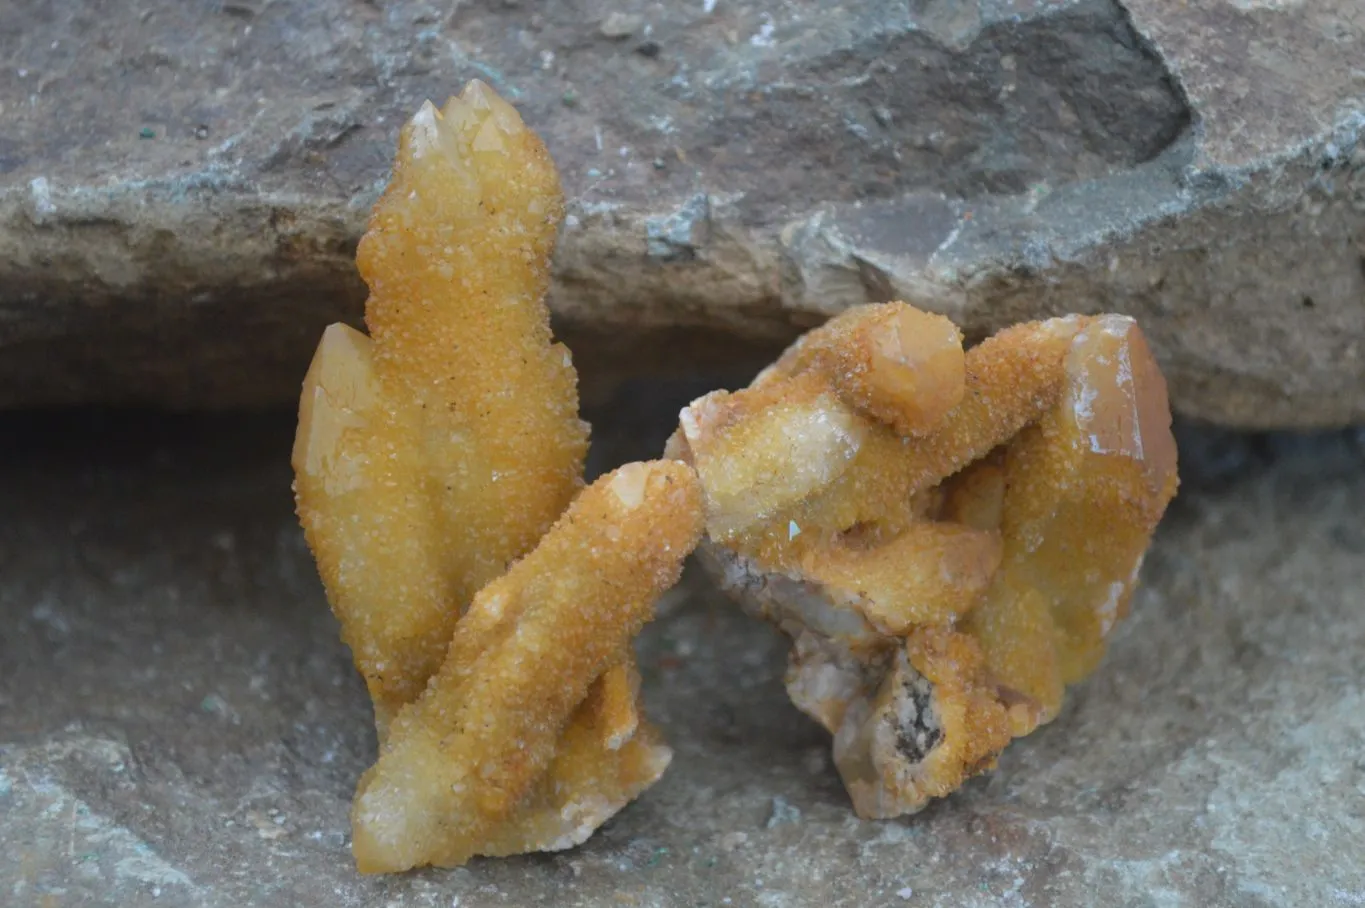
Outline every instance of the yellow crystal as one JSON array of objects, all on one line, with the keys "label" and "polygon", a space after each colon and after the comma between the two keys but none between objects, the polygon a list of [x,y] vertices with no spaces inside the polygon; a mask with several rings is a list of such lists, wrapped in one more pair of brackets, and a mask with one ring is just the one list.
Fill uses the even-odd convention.
[{"label": "yellow crystal", "polygon": [[[834,734],[834,758],[860,814],[881,818],[914,811],[988,767],[1009,740],[1056,716],[1065,687],[1095,669],[1112,626],[1125,614],[1146,546],[1177,486],[1176,455],[1164,382],[1135,322],[1122,316],[1072,317],[1015,326],[963,353],[960,334],[941,318],[895,303],[854,308],[804,337],[746,390],[701,398],[684,411],[668,452],[697,466],[708,504],[703,558],[728,590],[795,637],[787,686],[795,703]],[[832,445],[830,427],[857,444]]]},{"label": "yellow crystal", "polygon": [[[391,184],[376,206],[357,258],[371,293],[366,305],[368,336],[340,324],[327,328],[304,383],[293,461],[298,512],[329,598],[374,704],[382,755],[356,798],[354,849],[362,871],[395,871],[426,863],[459,863],[471,856],[568,847],[580,841],[662,774],[671,754],[641,715],[632,641],[655,596],[671,583],[699,533],[701,502],[691,470],[675,463],[623,467],[605,487],[580,494],[588,427],[578,419],[576,377],[567,348],[552,341],[547,306],[548,264],[563,206],[557,175],[543,145],[507,103],[476,81],[441,110],[426,102],[402,132]],[[586,541],[611,539],[617,562],[587,558]],[[482,722],[483,736],[452,735],[451,718]],[[585,635],[561,665],[549,651]]]}]

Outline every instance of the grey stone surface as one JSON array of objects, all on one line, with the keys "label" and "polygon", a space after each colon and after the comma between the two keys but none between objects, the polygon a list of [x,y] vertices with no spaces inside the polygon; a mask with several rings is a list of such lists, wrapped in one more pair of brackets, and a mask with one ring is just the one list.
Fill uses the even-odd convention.
[{"label": "grey stone surface", "polygon": [[368,208],[384,180],[399,124],[426,96],[439,100],[478,75],[515,100],[561,164],[572,208],[556,265],[555,308],[576,350],[613,365],[601,377],[748,358],[851,303],[899,296],[956,318],[974,338],[1024,316],[1113,309],[1138,316],[1155,343],[1180,413],[1240,426],[1324,426],[1365,419],[1365,23],[1358,0],[868,0],[859,4],[753,0],[398,3],[381,0],[129,0],[122,2],[16,0],[0,10],[0,406],[100,401],[211,407],[290,400],[323,324],[359,316],[363,294],[350,260]]},{"label": "grey stone surface", "polygon": [[[857,821],[829,761],[826,735],[787,703],[781,684],[786,642],[724,601],[696,573],[666,599],[641,645],[648,706],[678,752],[663,781],[577,850],[380,879],[358,878],[347,851],[348,797],[375,748],[364,693],[339,642],[290,510],[286,461],[291,426],[286,418],[143,420],[109,417],[7,418],[0,422],[0,541],[0,903],[18,906],[592,906],[1238,906],[1352,906],[1365,902],[1365,606],[1365,435],[1243,437],[1184,431],[1185,483],[1147,562],[1144,587],[1099,672],[1075,691],[1056,722],[1008,749],[998,770],[914,818],[886,823]],[[656,448],[660,426],[633,422],[612,429],[599,464]]]}]

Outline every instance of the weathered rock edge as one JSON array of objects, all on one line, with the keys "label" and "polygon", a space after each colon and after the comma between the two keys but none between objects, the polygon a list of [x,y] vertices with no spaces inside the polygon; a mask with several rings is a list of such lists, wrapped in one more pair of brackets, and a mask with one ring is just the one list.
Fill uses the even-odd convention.
[{"label": "weathered rock edge", "polygon": [[595,351],[643,339],[628,369],[648,367],[660,335],[690,327],[687,353],[706,367],[732,355],[708,350],[720,337],[768,347],[852,303],[899,298],[952,317],[976,338],[1012,321],[1076,310],[1125,312],[1140,319],[1167,373],[1178,412],[1238,427],[1319,426],[1365,420],[1365,78],[1365,25],[1349,0],[1307,0],[1287,10],[1225,0],[1191,10],[1175,0],[1046,0],[1029,5],[871,2],[851,11],[796,1],[771,14],[752,2],[652,8],[605,26],[609,4],[554,5],[537,12],[513,4],[463,3],[447,16],[419,4],[391,11],[321,0],[300,11],[246,3],[190,8],[166,0],[111,17],[91,1],[0,12],[18,68],[1,73],[0,198],[0,407],[97,402],[219,407],[289,402],[323,324],[358,317],[364,296],[351,260],[404,113],[478,75],[517,101],[559,160],[572,201],[556,263],[555,310],[589,372]]}]

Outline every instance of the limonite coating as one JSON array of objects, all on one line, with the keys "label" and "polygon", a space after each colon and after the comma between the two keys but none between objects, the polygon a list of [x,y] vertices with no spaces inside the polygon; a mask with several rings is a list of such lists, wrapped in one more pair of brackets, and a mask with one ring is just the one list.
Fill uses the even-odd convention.
[{"label": "limonite coating", "polygon": [[[293,460],[298,511],[330,602],[373,701],[382,755],[357,794],[352,847],[362,872],[396,871],[429,863],[457,864],[470,857],[567,848],[578,843],[663,774],[672,753],[639,712],[639,679],[631,643],[659,593],[671,585],[700,533],[700,498],[691,469],[676,463],[627,466],[603,488],[638,496],[630,508],[612,507],[597,487],[581,492],[588,427],[578,418],[576,376],[567,348],[552,340],[547,307],[548,265],[563,206],[558,177],[543,145],[511,106],[478,81],[440,110],[426,102],[402,131],[392,177],[359,247],[358,266],[371,291],[366,307],[367,335],[339,323],[326,329],[304,383]],[[586,539],[612,548],[616,573],[580,557]],[[488,735],[453,737],[448,722],[472,710]],[[451,779],[468,777],[465,798],[453,796]],[[534,633],[548,651],[524,649]]]},{"label": "limonite coating", "polygon": [[1068,317],[1010,327],[964,352],[960,333],[947,320],[899,302],[855,307],[806,335],[746,390],[708,394],[684,409],[668,453],[696,466],[705,494],[708,532],[700,553],[723,587],[794,637],[787,683],[794,702],[834,734],[834,759],[860,815],[883,818],[913,812],[992,765],[1007,743],[1057,716],[1065,688],[1096,668],[1115,623],[1126,614],[1144,552],[1178,482],[1165,383],[1135,322],[1123,316]]}]

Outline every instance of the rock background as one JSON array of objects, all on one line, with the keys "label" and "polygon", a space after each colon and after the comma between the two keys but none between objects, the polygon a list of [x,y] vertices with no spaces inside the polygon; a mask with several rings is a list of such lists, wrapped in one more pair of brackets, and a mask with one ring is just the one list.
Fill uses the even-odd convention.
[{"label": "rock background", "polygon": [[808,0],[382,2],[249,0],[13,0],[0,7],[0,407],[102,402],[209,407],[289,403],[323,324],[359,318],[364,294],[350,261],[369,206],[384,183],[399,124],[427,96],[439,100],[478,76],[515,101],[553,150],[572,202],[557,260],[553,305],[593,396],[622,374],[752,369],[798,331],[853,303],[899,297],[952,316],[975,338],[1017,319],[1068,311],[1120,310],[1138,316],[1155,344],[1180,412],[1233,426],[1327,426],[1365,418],[1365,16],[1357,0],[880,0],[838,5]]},{"label": "rock background", "polygon": [[1182,414],[1239,428],[1332,426],[1365,419],[1365,15],[1360,0],[785,0],[389,2],[385,0],[10,0],[0,4],[0,410],[79,404],[103,409],[0,415],[0,903],[22,906],[590,906],[1080,906],[1252,908],[1365,905],[1365,699],[1359,655],[1365,648],[1365,435],[1358,429],[1289,437],[1180,427],[1183,486],[1145,564],[1143,586],[1104,663],[1052,724],[1009,748],[998,769],[912,819],[858,822],[828,759],[828,737],[791,707],[780,684],[787,643],[689,574],[639,642],[647,701],[678,755],[665,779],[580,849],[381,879],[357,877],[349,860],[347,811],[355,780],[374,755],[369,712],[290,509],[288,415],[128,415],[105,405],[205,408],[290,406],[323,324],[359,318],[364,295],[351,259],[407,114],[478,76],[515,101],[557,157],[570,199],[551,304],[583,374],[597,470],[658,451],[679,406],[718,383],[742,382],[796,333],[853,303],[900,297],[954,317],[974,339],[1018,319],[1070,311],[1121,310],[1142,319]]}]

